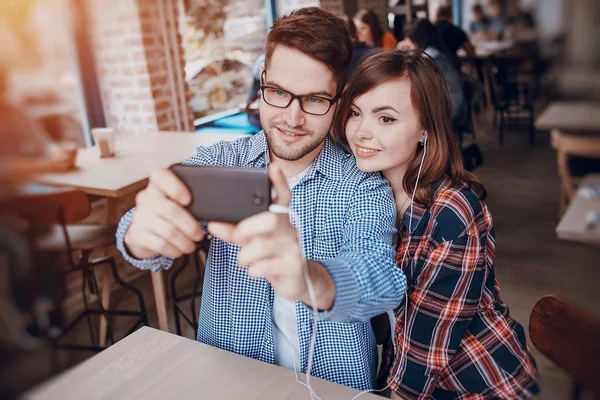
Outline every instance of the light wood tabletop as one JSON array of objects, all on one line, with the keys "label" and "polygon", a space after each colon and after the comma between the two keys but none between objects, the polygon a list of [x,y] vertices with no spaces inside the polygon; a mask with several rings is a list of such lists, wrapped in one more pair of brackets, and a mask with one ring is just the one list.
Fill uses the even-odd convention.
[{"label": "light wood tabletop", "polygon": [[209,146],[220,141],[231,141],[246,135],[236,134],[196,134],[192,132],[170,132],[162,131],[126,136],[115,141],[115,156],[111,158],[100,158],[98,149],[96,146],[80,150],[77,155],[76,167],[69,171],[36,175],[35,181],[48,185],[73,187],[88,194],[116,198],[140,191],[147,183],[147,179],[154,170],[166,168],[173,164],[181,162],[195,153],[195,149],[199,146]]},{"label": "light wood tabletop", "polygon": [[[203,399],[300,399],[305,400],[310,398],[308,390],[297,382],[293,371],[232,353],[178,336],[147,327],[143,327],[104,351],[37,388],[25,394],[24,399],[52,400],[85,399],[186,399],[190,398]],[[350,400],[360,392],[354,389],[313,377],[310,382],[318,397],[329,400]],[[362,394],[359,400],[378,399],[382,398],[371,394]],[[306,378],[303,374],[299,374],[301,382]]]},{"label": "light wood tabletop", "polygon": [[544,110],[535,123],[536,130],[551,130],[556,129],[567,132],[600,132],[600,102],[553,102]]},{"label": "light wood tabletop", "polygon": [[582,193],[582,188],[588,187],[600,187],[600,174],[594,174],[585,177],[580,184],[579,188],[556,229],[557,235],[560,239],[598,245],[600,245],[600,225],[590,226],[586,218],[587,214],[592,212],[600,213],[600,197],[586,198]]}]

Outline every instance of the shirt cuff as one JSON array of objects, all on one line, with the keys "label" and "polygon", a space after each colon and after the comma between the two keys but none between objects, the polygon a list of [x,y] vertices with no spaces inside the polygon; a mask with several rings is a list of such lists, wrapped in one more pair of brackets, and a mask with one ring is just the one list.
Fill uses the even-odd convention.
[{"label": "shirt cuff", "polygon": [[126,261],[135,267],[142,270],[151,270],[154,272],[164,269],[172,267],[173,259],[158,255],[152,258],[146,259],[137,259],[129,253],[124,243],[124,236],[131,222],[131,211],[123,217],[119,223],[116,236],[116,246]]},{"label": "shirt cuff", "polygon": [[334,259],[319,261],[329,272],[334,282],[336,293],[333,307],[330,310],[318,312],[319,319],[325,319],[335,321],[347,321],[352,315],[356,311],[356,307],[360,301],[361,296],[358,282],[351,268],[345,263],[343,259]]}]

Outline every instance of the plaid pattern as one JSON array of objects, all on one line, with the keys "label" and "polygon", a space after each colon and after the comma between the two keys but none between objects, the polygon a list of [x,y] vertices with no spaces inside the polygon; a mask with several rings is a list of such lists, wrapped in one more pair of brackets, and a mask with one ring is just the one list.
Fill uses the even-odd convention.
[{"label": "plaid pattern", "polygon": [[506,304],[500,300],[499,287],[494,274],[495,239],[492,218],[488,208],[465,185],[453,186],[449,179],[438,181],[433,203],[426,209],[415,204],[413,210],[412,233],[409,243],[406,233],[410,218],[410,207],[404,214],[397,251],[397,264],[400,265],[408,245],[408,253],[401,267],[407,275],[409,303],[405,327],[405,301],[395,310],[396,322],[393,344],[389,343],[384,348],[384,371],[391,371],[387,377],[392,389],[400,396],[411,399],[504,399],[527,398],[538,392],[536,367],[528,347],[523,327],[511,318]]},{"label": "plaid pattern", "polygon": [[[321,262],[332,275],[337,290],[334,308],[320,314],[312,373],[316,376],[363,390],[370,389],[375,385],[377,365],[377,349],[369,318],[397,306],[406,289],[406,277],[394,264],[394,250],[392,244],[396,212],[391,188],[379,174],[365,174],[358,170],[352,157],[343,153],[328,137],[323,149],[304,178],[293,188],[291,205],[302,225],[302,245],[307,258]],[[272,311],[274,292],[266,280],[250,279],[245,271],[237,266],[238,247],[213,238],[208,256],[197,337],[197,341],[270,363],[274,362]],[[261,134],[231,142],[222,142],[207,148],[198,148],[196,155],[187,160],[186,164],[254,167],[259,168],[266,166],[266,138]],[[312,310],[297,301],[296,306],[302,371],[306,370],[310,337],[312,333]],[[169,268],[173,260],[162,257],[145,260],[135,260],[124,250],[123,236],[131,220],[133,209],[121,219],[117,235],[117,245],[127,261],[141,269]]]}]

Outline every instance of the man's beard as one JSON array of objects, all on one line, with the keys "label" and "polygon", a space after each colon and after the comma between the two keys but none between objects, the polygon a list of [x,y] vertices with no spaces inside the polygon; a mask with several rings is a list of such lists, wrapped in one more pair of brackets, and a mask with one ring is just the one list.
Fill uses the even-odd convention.
[{"label": "man's beard", "polygon": [[272,124],[268,130],[264,130],[269,150],[273,153],[275,157],[288,161],[294,161],[299,160],[319,147],[324,139],[319,140],[318,135],[316,135],[311,131],[294,129],[295,131],[299,131],[303,134],[307,134],[302,139],[301,143],[285,144],[282,138],[276,138],[281,135]]}]

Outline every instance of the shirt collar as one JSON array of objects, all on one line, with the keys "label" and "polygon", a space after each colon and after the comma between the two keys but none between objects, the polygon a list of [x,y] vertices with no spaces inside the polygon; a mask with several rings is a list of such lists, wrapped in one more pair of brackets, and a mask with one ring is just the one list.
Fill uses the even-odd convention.
[{"label": "shirt collar", "polygon": [[[344,155],[341,149],[338,148],[331,137],[328,134],[325,140],[324,145],[321,151],[313,163],[313,166],[307,174],[306,179],[313,179],[317,172],[329,178],[335,180],[342,180],[342,162]],[[249,156],[245,166],[263,167],[269,163],[269,154],[267,150],[267,143],[264,130],[254,135],[250,140],[250,145]]]},{"label": "shirt collar", "polygon": [[[408,229],[410,225],[411,229],[410,235],[414,234],[423,216],[428,208],[416,202],[412,205],[412,225],[411,222],[411,209],[410,205],[406,210],[403,215],[402,220],[403,225]],[[433,198],[439,190],[449,187],[451,184],[451,180],[446,177],[442,177],[433,183],[432,192],[433,190]]]}]

